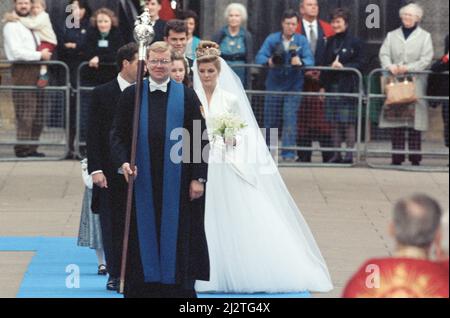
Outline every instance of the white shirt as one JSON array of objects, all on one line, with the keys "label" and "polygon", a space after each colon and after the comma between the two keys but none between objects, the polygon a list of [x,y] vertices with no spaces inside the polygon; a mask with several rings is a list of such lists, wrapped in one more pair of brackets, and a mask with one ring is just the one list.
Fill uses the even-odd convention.
[{"label": "white shirt", "polygon": [[294,38],[294,37],[293,35],[290,39],[286,39],[286,37],[284,36],[282,36],[283,42],[283,44],[285,51],[289,51],[289,49],[290,45]]},{"label": "white shirt", "polygon": [[119,72],[117,79],[120,89],[122,92],[129,87],[135,83],[130,83],[123,78]]},{"label": "white shirt", "polygon": [[[10,22],[5,25],[3,29],[4,47],[7,59],[10,61],[40,61],[42,57],[41,51],[38,53],[36,43],[40,44],[39,36],[28,29],[23,25],[19,22]],[[33,36],[33,34],[35,34],[36,42]]]},{"label": "white shirt", "polygon": [[304,19],[303,20],[303,25],[305,29],[304,32],[306,35],[309,43],[310,41],[311,43],[311,25],[313,28],[313,30],[316,36],[316,39],[318,39],[319,31],[318,29],[319,27],[317,19],[312,22],[312,23]]}]

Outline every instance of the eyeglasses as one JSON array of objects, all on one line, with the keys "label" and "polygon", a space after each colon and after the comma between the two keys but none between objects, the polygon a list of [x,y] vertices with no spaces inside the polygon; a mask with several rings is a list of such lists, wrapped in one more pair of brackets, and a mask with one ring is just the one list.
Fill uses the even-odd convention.
[{"label": "eyeglasses", "polygon": [[155,66],[160,65],[164,66],[169,64],[172,62],[169,60],[150,60],[149,63],[150,65]]}]

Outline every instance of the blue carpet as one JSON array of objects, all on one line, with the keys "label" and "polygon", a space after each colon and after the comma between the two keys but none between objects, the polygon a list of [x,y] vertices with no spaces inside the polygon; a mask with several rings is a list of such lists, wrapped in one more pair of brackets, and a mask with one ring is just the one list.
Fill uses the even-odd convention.
[{"label": "blue carpet", "polygon": [[[107,279],[96,274],[97,265],[95,252],[87,248],[77,247],[77,238],[50,238],[38,237],[34,238],[18,237],[0,237],[0,251],[19,252],[31,251],[36,252],[23,279],[17,298],[123,298],[119,294],[106,291],[105,287]],[[265,294],[243,295],[210,295],[203,294],[198,296],[201,298],[311,298],[308,292],[297,294]],[[74,270],[79,271],[79,287],[72,278],[76,276]]]}]

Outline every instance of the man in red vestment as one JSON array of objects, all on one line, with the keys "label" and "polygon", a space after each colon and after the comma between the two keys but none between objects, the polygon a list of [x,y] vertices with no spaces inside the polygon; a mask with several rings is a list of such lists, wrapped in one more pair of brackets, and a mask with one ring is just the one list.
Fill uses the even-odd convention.
[{"label": "man in red vestment", "polygon": [[397,247],[393,257],[381,259],[373,259],[366,262],[350,281],[345,289],[343,298],[449,298],[449,273],[442,264],[430,260],[431,248],[441,237],[440,225],[442,213],[439,204],[431,198],[424,195],[416,195],[400,201],[395,207],[393,221],[389,231],[396,238]]}]

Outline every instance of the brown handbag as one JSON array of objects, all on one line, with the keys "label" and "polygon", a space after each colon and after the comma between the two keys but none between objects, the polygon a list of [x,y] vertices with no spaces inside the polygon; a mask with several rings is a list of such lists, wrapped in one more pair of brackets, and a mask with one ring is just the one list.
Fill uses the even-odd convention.
[{"label": "brown handbag", "polygon": [[409,78],[405,76],[403,80],[399,80],[399,78],[395,77],[390,77],[385,87],[386,96],[386,100],[385,105],[390,106],[410,104],[417,103],[418,99],[416,91],[416,81],[414,77]]},{"label": "brown handbag", "polygon": [[406,121],[410,122],[415,120],[415,105],[413,104],[400,104],[396,105],[385,105],[384,108],[384,119],[387,121],[391,121],[396,122],[400,121],[404,122]]}]

